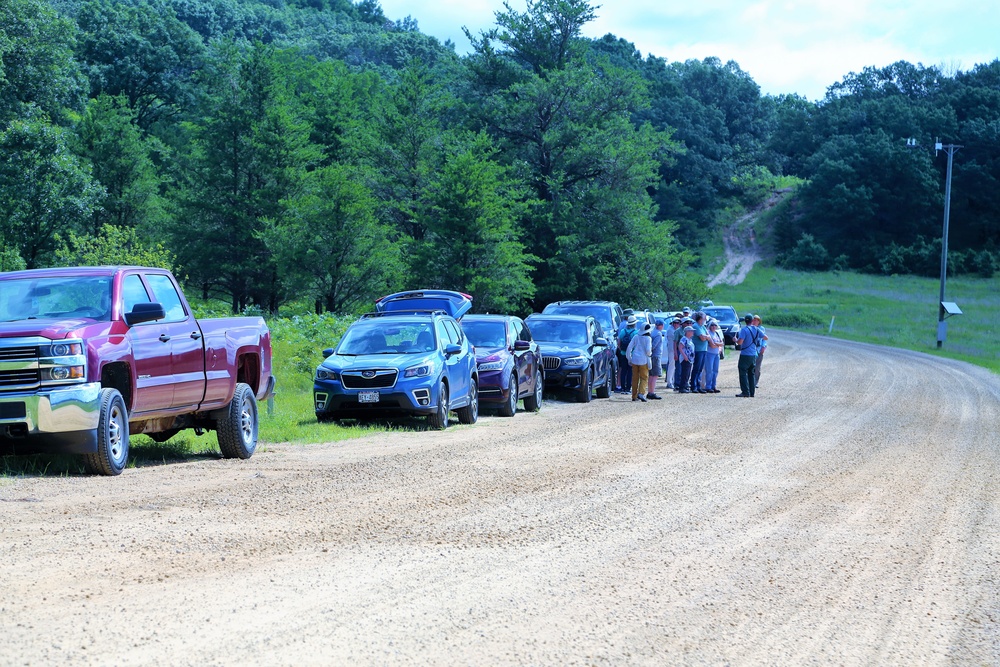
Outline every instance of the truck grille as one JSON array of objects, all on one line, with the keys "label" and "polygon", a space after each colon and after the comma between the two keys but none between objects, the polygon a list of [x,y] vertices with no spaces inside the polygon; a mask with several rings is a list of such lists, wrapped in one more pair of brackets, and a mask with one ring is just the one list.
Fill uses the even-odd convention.
[{"label": "truck grille", "polygon": [[28,389],[37,387],[40,382],[40,371],[36,368],[34,369],[0,370],[0,389]]},{"label": "truck grille", "polygon": [[547,356],[543,356],[543,368],[546,370],[553,370],[558,369],[561,365],[562,360],[558,357]]},{"label": "truck grille", "polygon": [[38,354],[38,349],[32,345],[25,347],[14,347],[6,348],[0,347],[0,361],[9,361],[28,360],[35,359]]},{"label": "truck grille", "polygon": [[[389,388],[394,386],[399,372],[395,369],[384,369],[382,370],[354,371],[345,371],[341,373],[341,380],[344,387],[348,389],[368,389]],[[372,377],[365,377],[365,374],[375,373]]]}]

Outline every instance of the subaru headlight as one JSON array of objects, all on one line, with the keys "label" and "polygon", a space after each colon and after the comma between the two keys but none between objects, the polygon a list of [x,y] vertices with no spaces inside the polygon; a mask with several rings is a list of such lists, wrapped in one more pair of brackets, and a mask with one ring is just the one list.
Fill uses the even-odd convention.
[{"label": "subaru headlight", "polygon": [[489,362],[483,362],[478,364],[478,371],[495,371],[502,370],[504,365],[504,361],[491,361]]},{"label": "subaru headlight", "polygon": [[403,376],[406,378],[419,378],[432,376],[435,372],[436,368],[434,362],[428,362],[405,369]]},{"label": "subaru headlight", "polygon": [[337,380],[338,378],[337,372],[335,371],[321,366],[317,369],[316,374],[316,380]]},{"label": "subaru headlight", "polygon": [[589,359],[585,356],[580,355],[578,356],[571,357],[563,360],[563,365],[571,367],[580,367],[586,365]]}]

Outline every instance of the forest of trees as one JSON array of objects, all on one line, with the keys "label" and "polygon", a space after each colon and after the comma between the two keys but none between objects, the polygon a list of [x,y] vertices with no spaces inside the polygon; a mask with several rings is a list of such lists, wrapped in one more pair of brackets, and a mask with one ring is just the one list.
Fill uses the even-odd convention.
[{"label": "forest of trees", "polygon": [[495,27],[470,36],[469,56],[420,32],[414,19],[389,19],[373,0],[0,0],[0,270],[76,264],[136,263],[173,267],[193,294],[227,299],[238,312],[252,305],[270,313],[291,302],[333,312],[356,312],[387,291],[415,286],[460,289],[473,293],[478,310],[525,312],[558,298],[606,298],[653,307],[689,302],[706,294],[697,257],[733,212],[758,204],[781,184],[796,187],[774,218],[773,250],[780,265],[802,269],[934,274],[939,263],[945,159],[933,150],[935,139],[964,146],[955,157],[950,246],[953,270],[991,276],[1000,262],[1000,60],[952,73],[904,62],[848,75],[816,103],[797,96],[768,97],[736,63],[712,60],[677,62],[640,54],[625,37],[582,38],[595,10],[589,0],[533,0],[497,13]]}]

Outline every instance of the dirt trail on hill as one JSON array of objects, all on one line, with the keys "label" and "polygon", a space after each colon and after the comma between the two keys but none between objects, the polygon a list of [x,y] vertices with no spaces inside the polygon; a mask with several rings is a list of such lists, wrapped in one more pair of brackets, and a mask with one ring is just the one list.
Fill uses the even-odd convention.
[{"label": "dirt trail on hill", "polygon": [[154,665],[699,665],[983,665],[1000,663],[1000,377],[958,361],[768,328],[771,340],[756,399],[736,399],[736,354],[723,360],[719,395],[665,395],[664,400],[633,404],[626,396],[580,404],[547,400],[541,413],[489,418],[441,433],[404,430],[326,445],[270,445],[247,461],[206,460],[125,470],[122,476],[0,479],[0,665]]},{"label": "dirt trail on hill", "polygon": [[707,287],[714,287],[720,284],[738,285],[743,282],[755,263],[763,259],[762,249],[758,242],[755,230],[755,222],[761,214],[777,205],[792,190],[782,189],[773,193],[765,203],[747,213],[739,218],[723,232],[723,240],[725,263],[721,271],[707,280]]}]

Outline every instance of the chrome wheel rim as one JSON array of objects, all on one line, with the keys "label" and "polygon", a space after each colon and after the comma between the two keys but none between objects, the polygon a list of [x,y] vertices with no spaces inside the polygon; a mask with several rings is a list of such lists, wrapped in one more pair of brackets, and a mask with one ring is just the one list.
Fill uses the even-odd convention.
[{"label": "chrome wheel rim", "polygon": [[252,401],[248,397],[244,397],[240,409],[240,432],[244,443],[248,445],[252,443],[255,437],[256,423],[254,416],[254,409]]},{"label": "chrome wheel rim", "polygon": [[126,440],[124,434],[124,415],[117,403],[113,403],[110,408],[107,426],[108,453],[111,460],[118,468],[123,464],[127,454]]},{"label": "chrome wheel rim", "polygon": [[543,383],[541,373],[536,373],[535,388],[535,397],[536,405],[540,405],[542,400],[543,390]]}]

